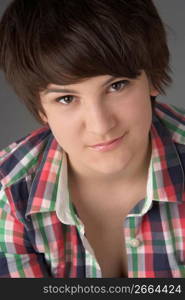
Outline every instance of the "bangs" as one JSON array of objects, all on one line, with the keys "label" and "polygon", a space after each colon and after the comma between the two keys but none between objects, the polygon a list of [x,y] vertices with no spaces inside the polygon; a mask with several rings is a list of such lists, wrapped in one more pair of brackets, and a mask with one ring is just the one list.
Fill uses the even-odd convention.
[{"label": "bangs", "polygon": [[[122,76],[133,78],[139,76],[141,70],[149,68],[148,63],[149,61],[145,44],[138,37],[136,28],[134,34],[131,26],[127,28],[127,33],[123,34],[122,28],[125,28],[127,22],[115,22],[114,12],[113,10],[111,19],[109,14],[103,14],[101,5],[96,13],[85,4],[81,7],[81,14],[86,17],[79,19],[78,13],[68,5],[64,10],[67,15],[67,20],[62,9],[57,7],[57,2],[53,7],[54,12],[46,13],[46,7],[41,9],[42,15],[38,25],[38,17],[33,12],[31,24],[27,33],[26,45],[22,50],[22,58],[19,58],[19,69],[24,71],[19,73],[20,78],[25,75],[25,69],[28,77],[31,79],[32,84],[36,84],[36,89],[43,90],[50,83],[62,85],[76,83],[93,76],[103,75]],[[136,38],[137,40],[137,52],[136,49]],[[23,66],[20,62],[24,62]]]},{"label": "bangs", "polygon": [[[141,73],[138,71],[146,67],[141,62],[136,55],[136,52],[132,53],[129,49],[123,48],[115,53],[115,45],[109,41],[105,44],[102,40],[102,38],[97,31],[94,35],[93,39],[91,42],[92,34],[91,38],[85,41],[85,36],[84,40],[80,37],[82,41],[74,42],[78,37],[73,33],[64,44],[66,48],[62,47],[62,41],[60,44],[57,39],[53,38],[47,41],[48,44],[52,44],[52,49],[48,47],[43,48],[42,40],[39,47],[41,47],[39,51],[40,55],[37,58],[37,63],[34,67],[34,73],[38,76],[37,80],[42,82],[41,87],[43,88],[50,83],[62,85],[75,83],[87,78],[100,75],[104,75],[123,76],[131,78],[135,78]],[[62,40],[60,36],[59,38],[60,42]]]}]

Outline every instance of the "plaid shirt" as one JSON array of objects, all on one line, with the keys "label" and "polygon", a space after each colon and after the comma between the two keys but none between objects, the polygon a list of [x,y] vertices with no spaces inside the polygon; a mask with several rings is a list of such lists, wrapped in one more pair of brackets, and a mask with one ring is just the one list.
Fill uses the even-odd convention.
[{"label": "plaid shirt", "polygon": [[[48,127],[44,127],[33,132],[26,137],[11,145],[0,152],[0,277],[29,278],[38,277],[79,278],[102,277],[101,270],[93,251],[84,234],[84,226],[78,216],[69,196],[67,174],[67,163],[66,154],[58,144]],[[148,172],[147,191],[146,198],[141,200],[128,215],[123,222],[123,230],[125,237],[128,262],[128,277],[136,278],[147,277],[155,278],[164,277],[185,277],[185,200],[184,181],[185,159],[185,112],[171,105],[157,103],[153,117],[150,133],[152,141],[152,155]]]}]

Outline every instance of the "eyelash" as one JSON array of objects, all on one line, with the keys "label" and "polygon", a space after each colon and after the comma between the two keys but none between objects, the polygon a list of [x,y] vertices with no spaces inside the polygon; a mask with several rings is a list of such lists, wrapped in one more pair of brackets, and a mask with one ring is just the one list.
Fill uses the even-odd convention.
[{"label": "eyelash", "polygon": [[[56,102],[61,103],[65,105],[68,105],[72,103],[74,101],[72,101],[69,103],[62,103],[61,100],[64,100],[66,97],[69,101],[69,98],[72,98],[73,100],[74,96],[70,95],[64,95],[66,96],[62,96],[55,99]],[[124,85],[120,90],[119,88],[118,92],[122,90],[123,88],[129,84],[129,81],[127,80],[121,80],[119,81],[113,82],[111,85],[111,87],[116,84],[124,84]]]}]

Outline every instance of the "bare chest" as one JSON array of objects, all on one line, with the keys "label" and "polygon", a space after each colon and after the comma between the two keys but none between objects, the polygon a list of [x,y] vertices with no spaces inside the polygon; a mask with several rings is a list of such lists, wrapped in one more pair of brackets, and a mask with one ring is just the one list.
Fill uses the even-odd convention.
[{"label": "bare chest", "polygon": [[119,277],[128,277],[127,256],[125,244],[124,229],[124,220],[130,210],[139,200],[143,199],[144,194],[143,189],[137,193],[133,193],[129,195],[118,194],[112,198],[110,194],[104,194],[103,196],[89,197],[80,197],[76,194],[74,194],[73,201],[78,214],[85,227],[85,235],[93,250],[102,272],[102,277],[110,277],[114,278]]},{"label": "bare chest", "polygon": [[85,235],[91,246],[95,254],[95,256],[100,266],[102,274],[102,277],[110,277],[114,278],[119,277],[127,277],[127,257],[126,253],[124,237],[123,228],[119,227],[119,228],[112,227],[102,228],[98,226],[92,226],[91,224],[87,225],[86,223],[85,231]]}]

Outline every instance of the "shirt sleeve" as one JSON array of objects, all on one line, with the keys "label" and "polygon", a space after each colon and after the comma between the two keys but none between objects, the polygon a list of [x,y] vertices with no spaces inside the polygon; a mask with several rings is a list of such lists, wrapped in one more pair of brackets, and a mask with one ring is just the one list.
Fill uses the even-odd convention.
[{"label": "shirt sleeve", "polygon": [[23,223],[18,220],[12,213],[5,193],[3,189],[0,190],[0,278],[40,278],[51,277],[45,258],[43,253],[34,252],[34,250],[30,243],[29,239],[26,234],[26,230]]}]

